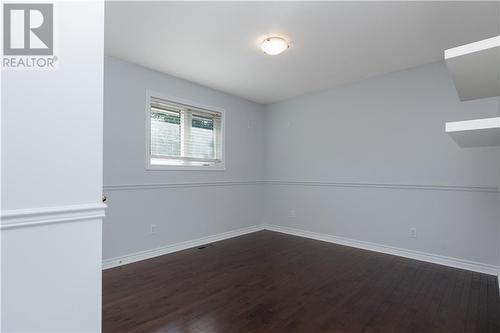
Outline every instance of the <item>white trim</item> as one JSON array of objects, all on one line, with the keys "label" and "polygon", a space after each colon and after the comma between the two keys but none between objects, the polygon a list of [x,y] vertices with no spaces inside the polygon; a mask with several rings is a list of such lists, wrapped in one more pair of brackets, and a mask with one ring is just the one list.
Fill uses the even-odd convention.
[{"label": "white trim", "polygon": [[113,185],[104,185],[104,191],[138,190],[164,189],[175,188],[190,188],[207,187],[230,186],[236,186],[257,185],[265,183],[261,181],[222,181],[220,182],[201,182],[179,183],[150,184],[135,184]]},{"label": "white trim", "polygon": [[358,183],[336,182],[305,181],[292,181],[270,180],[263,183],[272,185],[295,186],[318,186],[341,187],[377,188],[390,189],[422,190],[454,191],[486,192],[493,193],[499,193],[499,187],[461,186],[439,185],[404,184],[374,183]]},{"label": "white trim", "polygon": [[475,119],[462,121],[446,122],[445,125],[445,132],[448,133],[466,131],[472,131],[488,129],[495,129],[500,128],[500,117],[492,117],[494,118],[489,118]]},{"label": "white trim", "polygon": [[232,186],[251,185],[264,184],[286,186],[316,186],[348,188],[350,187],[359,188],[371,188],[394,189],[417,190],[453,191],[482,192],[498,194],[500,190],[496,187],[461,186],[459,186],[406,184],[361,183],[322,182],[314,181],[267,181],[251,180],[249,181],[227,181],[205,182],[174,183],[152,184],[133,184],[111,185],[105,185],[104,190],[108,191],[131,190],[144,190],[151,189],[174,188],[208,187],[219,186]]},{"label": "white trim", "polygon": [[448,59],[469,54],[477,52],[496,47],[500,47],[500,36],[497,36],[471,43],[448,49],[444,51],[444,55],[445,59]]},{"label": "white trim", "polygon": [[497,276],[499,277],[499,291],[500,289],[500,267],[493,265],[455,258],[406,249],[342,237],[319,233],[293,228],[269,224],[263,224],[235,230],[219,234],[173,244],[149,250],[142,251],[118,257],[103,260],[103,269],[107,269],[171,253],[199,246],[206,244],[231,238],[263,230],[267,230],[302,237],[353,247],[376,252],[408,258],[441,265]]},{"label": "white trim", "polygon": [[[146,97],[145,136],[145,170],[150,171],[224,171],[226,168],[226,139],[226,111],[224,108],[206,105],[193,101],[172,96],[149,89],[146,89]],[[211,165],[204,166],[174,165],[167,165],[151,164],[150,147],[149,148],[151,131],[150,128],[151,123],[150,116],[150,101],[152,97],[155,97],[176,103],[194,107],[197,108],[221,113],[221,143],[222,149],[220,158],[221,162]]]},{"label": "white trim", "polygon": [[148,259],[183,250],[231,238],[263,230],[262,224],[253,226],[230,231],[219,234],[203,237],[196,239],[177,243],[153,249],[138,252],[130,254],[124,256],[116,257],[104,260],[102,266],[103,270],[139,261]]},{"label": "white trim", "polygon": [[144,170],[151,171],[207,171],[223,171],[226,169],[225,164],[221,162],[216,164],[204,166],[192,165],[194,166],[182,165],[177,166],[173,165],[165,165],[153,164],[149,163]]},{"label": "white trim", "polygon": [[105,215],[105,211],[106,205],[102,203],[94,203],[90,204],[70,205],[52,207],[32,208],[25,209],[5,210],[1,212],[0,230],[39,225],[58,223],[62,223],[103,218]]},{"label": "white trim", "polygon": [[386,245],[347,238],[297,229],[288,227],[266,224],[264,229],[296,236],[308,238],[367,250],[408,258],[427,262],[457,268],[482,273],[492,275],[497,275],[499,271],[500,267],[493,265],[455,258],[406,249]]},{"label": "white trim", "polygon": [[[492,118],[488,118],[468,120],[462,121],[446,122],[445,127],[445,132],[460,146],[466,148],[471,147],[500,146],[500,117],[496,117]],[[500,56],[499,61],[500,63]]]}]

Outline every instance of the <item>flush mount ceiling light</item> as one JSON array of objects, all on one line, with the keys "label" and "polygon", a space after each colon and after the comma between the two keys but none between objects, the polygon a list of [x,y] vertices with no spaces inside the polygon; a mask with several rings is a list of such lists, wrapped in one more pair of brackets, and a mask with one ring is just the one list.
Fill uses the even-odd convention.
[{"label": "flush mount ceiling light", "polygon": [[281,53],[287,49],[288,49],[290,45],[289,44],[284,38],[278,37],[268,37],[262,42],[261,47],[262,51],[267,54],[270,55],[276,55]]}]

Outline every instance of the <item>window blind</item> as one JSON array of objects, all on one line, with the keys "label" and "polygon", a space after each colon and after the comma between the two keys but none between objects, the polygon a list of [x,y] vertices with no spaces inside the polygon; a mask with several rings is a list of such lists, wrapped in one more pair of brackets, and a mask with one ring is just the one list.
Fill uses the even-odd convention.
[{"label": "window blind", "polygon": [[150,149],[151,161],[161,164],[172,165],[213,165],[221,162],[222,153],[222,116],[220,112],[202,109],[172,102],[153,97],[151,98],[150,111],[151,130],[150,137]]}]

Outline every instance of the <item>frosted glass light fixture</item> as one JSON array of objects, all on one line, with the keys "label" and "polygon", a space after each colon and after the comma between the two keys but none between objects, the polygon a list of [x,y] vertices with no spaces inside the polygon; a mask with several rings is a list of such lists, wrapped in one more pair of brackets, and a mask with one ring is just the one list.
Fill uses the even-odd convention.
[{"label": "frosted glass light fixture", "polygon": [[283,52],[287,49],[288,49],[290,45],[289,44],[284,38],[278,37],[268,37],[262,42],[261,47],[262,51],[267,54],[270,55],[277,55]]}]

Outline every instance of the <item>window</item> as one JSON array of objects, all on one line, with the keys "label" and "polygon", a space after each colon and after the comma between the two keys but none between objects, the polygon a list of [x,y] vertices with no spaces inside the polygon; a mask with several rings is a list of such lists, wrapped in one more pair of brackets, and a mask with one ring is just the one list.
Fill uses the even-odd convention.
[{"label": "window", "polygon": [[223,110],[215,110],[211,108],[190,105],[169,99],[161,98],[154,96],[148,96],[148,152],[147,161],[149,169],[174,169],[219,170],[224,169],[223,130],[224,115]]}]

